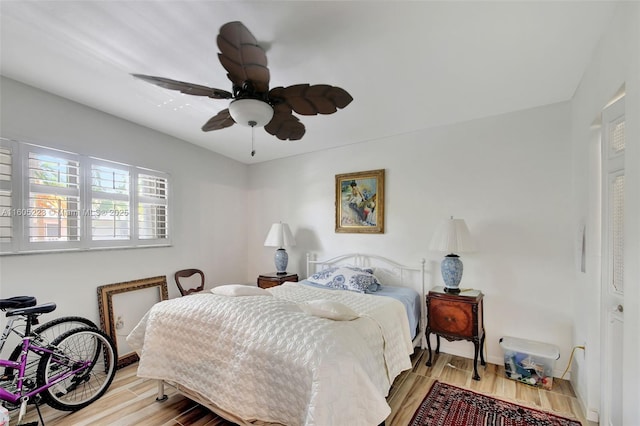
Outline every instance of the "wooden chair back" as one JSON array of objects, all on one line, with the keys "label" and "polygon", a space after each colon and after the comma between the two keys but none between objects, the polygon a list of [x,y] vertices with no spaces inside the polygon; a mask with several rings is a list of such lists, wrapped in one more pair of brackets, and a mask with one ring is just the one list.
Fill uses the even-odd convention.
[{"label": "wooden chair back", "polygon": [[[177,271],[174,276],[176,284],[182,296],[188,295],[194,293],[204,290],[205,278],[204,274],[200,269],[186,269]],[[200,284],[195,287],[186,287],[186,285],[181,284],[181,278],[184,284],[186,279],[197,274],[200,276]]]}]

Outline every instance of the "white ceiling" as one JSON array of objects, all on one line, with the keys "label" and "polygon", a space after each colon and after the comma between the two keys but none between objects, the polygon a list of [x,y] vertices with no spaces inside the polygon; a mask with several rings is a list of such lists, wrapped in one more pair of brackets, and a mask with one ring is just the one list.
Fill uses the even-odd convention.
[{"label": "white ceiling", "polygon": [[[1,74],[11,78],[204,147],[248,164],[406,133],[428,128],[568,100],[573,95],[599,38],[610,21],[615,3],[590,1],[497,1],[441,2],[419,1],[281,1],[2,1],[0,5],[1,23]],[[251,158],[251,129],[237,125],[217,131],[202,133],[201,126],[212,116],[229,105],[227,101],[185,95],[134,79],[129,73],[148,74],[210,86],[231,91],[231,84],[217,58],[216,36],[222,23],[241,20],[267,50],[272,87],[303,83],[336,85],[348,91],[355,99],[347,108],[327,116],[299,116],[307,131],[300,141],[281,141],[258,128],[255,134],[256,156]]]}]

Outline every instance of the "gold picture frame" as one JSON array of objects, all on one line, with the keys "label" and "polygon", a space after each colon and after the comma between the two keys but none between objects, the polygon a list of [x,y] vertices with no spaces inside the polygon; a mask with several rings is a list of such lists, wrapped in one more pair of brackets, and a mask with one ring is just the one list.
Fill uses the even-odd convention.
[{"label": "gold picture frame", "polygon": [[168,293],[166,276],[158,276],[136,280],[100,286],[97,288],[101,325],[103,330],[111,337],[115,344],[118,352],[117,369],[121,368],[138,361],[139,357],[135,351],[129,347],[126,341],[126,337],[142,318],[147,311],[156,303],[168,299]]},{"label": "gold picture frame", "polygon": [[384,205],[385,169],[373,170],[335,175],[335,233],[384,233]]}]

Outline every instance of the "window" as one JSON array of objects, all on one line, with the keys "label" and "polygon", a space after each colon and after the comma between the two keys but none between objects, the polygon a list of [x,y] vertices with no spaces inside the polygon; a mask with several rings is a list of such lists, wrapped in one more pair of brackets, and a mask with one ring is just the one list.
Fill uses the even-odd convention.
[{"label": "window", "polygon": [[50,250],[89,249],[113,247],[134,247],[170,244],[169,227],[169,176],[161,172],[5,139],[0,139],[0,254]]},{"label": "window", "polygon": [[91,170],[91,235],[93,240],[129,240],[131,232],[130,207],[130,172],[126,168],[93,163]]},{"label": "window", "polygon": [[162,177],[143,173],[138,175],[138,236],[142,239],[156,239],[167,238],[167,179]]},{"label": "window", "polygon": [[28,200],[27,207],[22,215],[26,221],[29,242],[64,241],[80,241],[80,218],[78,214],[80,201],[79,157],[61,152],[53,152],[32,147],[28,148]]},{"label": "window", "polygon": [[3,143],[0,147],[0,244],[10,244],[12,240],[12,223],[9,213],[12,207],[12,149],[7,143]]}]

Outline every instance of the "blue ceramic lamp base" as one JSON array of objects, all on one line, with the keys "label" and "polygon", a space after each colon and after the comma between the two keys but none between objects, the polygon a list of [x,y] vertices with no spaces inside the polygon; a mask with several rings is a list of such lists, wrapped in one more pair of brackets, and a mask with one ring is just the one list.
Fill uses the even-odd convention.
[{"label": "blue ceramic lamp base", "polygon": [[445,257],[441,263],[441,271],[445,285],[445,291],[451,293],[460,293],[459,285],[462,277],[463,269],[463,265],[458,255],[450,254]]},{"label": "blue ceramic lamp base", "polygon": [[276,250],[274,258],[276,269],[278,275],[285,275],[288,262],[288,254],[284,248],[280,248]]}]

